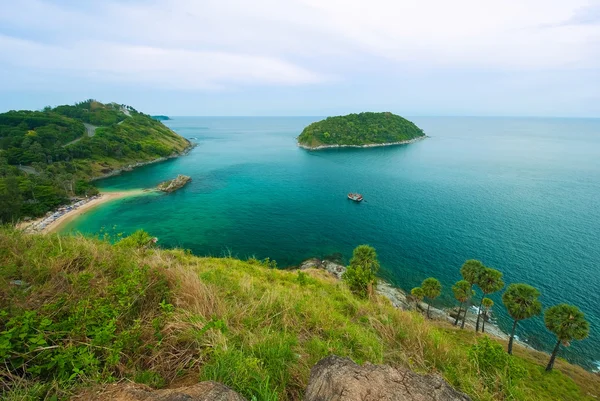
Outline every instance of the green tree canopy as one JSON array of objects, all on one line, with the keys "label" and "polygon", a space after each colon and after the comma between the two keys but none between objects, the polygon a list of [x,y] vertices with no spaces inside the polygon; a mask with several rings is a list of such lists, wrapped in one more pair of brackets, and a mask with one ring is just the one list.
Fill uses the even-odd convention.
[{"label": "green tree canopy", "polygon": [[515,332],[518,322],[518,321],[530,318],[540,314],[542,309],[541,302],[538,300],[540,293],[537,289],[529,285],[521,283],[514,283],[509,285],[507,289],[502,296],[502,300],[509,314],[514,320],[508,344],[508,353],[512,355],[512,350]]},{"label": "green tree canopy", "polygon": [[[477,284],[485,295],[490,294],[496,292],[500,290],[504,287],[503,274],[499,271],[495,269],[486,267],[481,272],[477,280]],[[482,309],[483,297],[479,307],[478,317],[476,324],[476,331],[480,330],[479,329],[479,324],[482,313]]]},{"label": "green tree canopy", "polygon": [[414,299],[418,302],[422,301],[424,297],[424,292],[422,288],[420,287],[416,287],[411,290],[411,294]]},{"label": "green tree canopy", "polygon": [[580,311],[578,307],[567,304],[558,304],[547,309],[544,315],[544,319],[547,329],[556,335],[557,341],[546,369],[548,371],[552,371],[554,364],[561,342],[567,347],[572,340],[582,340],[588,337],[590,329],[589,323],[585,318],[584,313]]},{"label": "green tree canopy", "polygon": [[352,292],[361,297],[365,297],[369,296],[373,288],[376,284],[376,274],[380,267],[376,252],[374,248],[368,245],[360,245],[354,249],[350,263],[342,277],[348,285]]},{"label": "green tree canopy", "polygon": [[[454,325],[457,325],[460,318],[464,303],[473,295],[473,291],[469,282],[465,280],[460,280],[453,285],[452,289],[454,296],[460,303],[460,307],[455,320]],[[466,315],[466,309],[465,312]]]},{"label": "green tree canopy", "polygon": [[[428,298],[432,301],[436,298],[441,294],[442,287],[440,282],[438,279],[431,277],[425,279],[422,283],[421,287],[424,293],[424,296]],[[427,317],[429,317],[430,303],[429,301],[427,311]]]}]

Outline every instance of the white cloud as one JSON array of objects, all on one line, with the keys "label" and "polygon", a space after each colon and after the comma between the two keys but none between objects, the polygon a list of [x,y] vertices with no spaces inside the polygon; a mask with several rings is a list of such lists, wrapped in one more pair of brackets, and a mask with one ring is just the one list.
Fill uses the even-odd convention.
[{"label": "white cloud", "polygon": [[364,63],[423,69],[461,68],[465,69],[516,70],[591,69],[600,67],[599,47],[600,27],[580,15],[596,3],[583,0],[457,0],[450,2],[442,0],[256,0],[250,4],[244,0],[167,0],[118,2],[113,0],[86,4],[70,9],[41,0],[22,0],[4,5],[0,24],[13,29],[0,29],[0,61],[18,66],[41,70],[48,69],[100,79],[124,81],[191,89],[223,87],[234,85],[289,85],[312,84],[351,75]]}]

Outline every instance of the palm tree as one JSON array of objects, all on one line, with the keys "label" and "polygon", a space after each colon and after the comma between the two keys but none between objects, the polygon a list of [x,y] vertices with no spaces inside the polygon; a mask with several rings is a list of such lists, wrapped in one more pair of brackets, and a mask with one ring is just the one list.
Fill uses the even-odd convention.
[{"label": "palm tree", "polygon": [[423,300],[424,296],[424,292],[422,288],[420,287],[416,287],[411,290],[411,294],[412,296],[415,300],[417,304]]},{"label": "palm tree", "polygon": [[[495,269],[486,267],[479,276],[477,283],[481,289],[484,294],[484,296],[498,291],[504,287],[503,274],[499,271]],[[483,297],[479,307],[478,315],[476,323],[476,333],[479,329],[479,322],[480,322],[483,299]]]},{"label": "palm tree", "polygon": [[[441,288],[442,290],[441,283],[436,279],[432,277],[425,279],[422,283],[421,287],[424,292],[424,296],[428,298],[432,301],[436,298],[441,294]],[[427,312],[427,316],[429,319],[430,302],[428,302]]]},{"label": "palm tree", "polygon": [[552,371],[556,356],[559,350],[561,342],[567,347],[572,340],[584,340],[589,334],[589,323],[585,318],[584,314],[576,306],[565,304],[561,304],[551,307],[546,310],[544,317],[546,327],[557,336],[557,342],[552,353],[548,364],[546,368],[547,372]]},{"label": "palm tree", "polygon": [[490,298],[483,298],[482,300],[482,304],[484,311],[484,316],[482,320],[482,333],[486,332],[485,331],[485,322],[488,316],[489,310],[493,307],[494,303]]},{"label": "palm tree", "polygon": [[[477,284],[479,277],[482,273],[486,267],[479,260],[471,259],[465,262],[461,268],[460,272],[464,280],[470,284],[470,294],[474,293],[473,292],[473,285]],[[468,303],[465,309],[465,314],[460,328],[464,329],[466,319],[466,315],[468,308]]]},{"label": "palm tree", "polygon": [[380,266],[375,249],[368,245],[360,245],[354,249],[352,258],[342,278],[348,285],[351,291],[361,297],[366,298],[371,296],[377,283],[376,274]]},{"label": "palm tree", "polygon": [[514,283],[509,285],[507,289],[502,296],[502,300],[509,314],[514,320],[513,325],[508,344],[508,353],[512,355],[512,350],[515,332],[519,320],[527,319],[540,314],[542,309],[541,303],[538,299],[540,292],[535,288],[529,285],[520,283]]},{"label": "palm tree", "polygon": [[[462,308],[465,302],[468,301],[473,294],[470,283],[465,280],[461,280],[456,282],[452,288],[455,297],[460,303],[459,310],[456,318],[454,324],[456,326],[461,316]],[[466,309],[465,314],[466,316]]]}]

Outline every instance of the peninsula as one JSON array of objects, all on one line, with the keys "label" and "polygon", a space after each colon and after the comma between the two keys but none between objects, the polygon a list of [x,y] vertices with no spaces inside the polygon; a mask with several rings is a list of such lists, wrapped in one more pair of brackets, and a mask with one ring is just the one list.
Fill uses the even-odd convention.
[{"label": "peninsula", "polygon": [[[86,203],[99,192],[93,184],[93,180],[118,174],[136,167],[181,155],[192,147],[191,143],[148,115],[137,111],[133,107],[115,103],[104,104],[91,99],[72,105],[64,105],[53,108],[49,106],[40,111],[11,111],[0,114],[0,223],[27,221],[44,216],[51,219],[62,205],[75,210],[75,205],[82,201]],[[115,196],[101,196],[102,201],[111,199]]]},{"label": "peninsula", "polygon": [[371,111],[357,114],[351,114],[344,116],[329,117],[323,120],[311,124],[305,128],[297,139],[300,147],[311,150],[340,147],[370,147],[395,145],[411,143],[426,137],[423,130],[410,121],[389,112],[376,113]]}]

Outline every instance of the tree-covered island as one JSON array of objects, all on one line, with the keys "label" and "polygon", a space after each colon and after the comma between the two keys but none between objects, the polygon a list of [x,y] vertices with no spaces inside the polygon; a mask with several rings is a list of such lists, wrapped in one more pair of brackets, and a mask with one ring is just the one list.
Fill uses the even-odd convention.
[{"label": "tree-covered island", "polygon": [[423,130],[410,121],[389,112],[364,112],[357,114],[351,114],[344,116],[329,117],[323,120],[311,124],[304,129],[298,138],[298,145],[306,149],[314,150],[333,147],[367,147],[391,145],[411,143],[426,137]]}]

